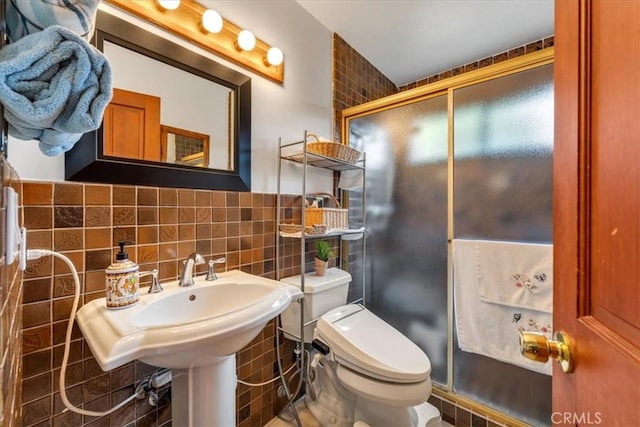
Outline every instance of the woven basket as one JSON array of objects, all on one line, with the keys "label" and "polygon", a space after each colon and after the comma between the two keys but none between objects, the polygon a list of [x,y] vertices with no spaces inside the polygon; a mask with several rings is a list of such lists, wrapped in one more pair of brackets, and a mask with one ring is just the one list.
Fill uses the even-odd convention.
[{"label": "woven basket", "polygon": [[319,208],[309,207],[307,201],[307,207],[305,207],[305,223],[307,224],[318,225],[323,224],[329,229],[348,229],[348,209],[342,209],[340,204],[334,196],[329,193],[314,193],[307,196],[323,196],[332,199],[336,207],[334,208],[326,208],[328,207]]},{"label": "woven basket", "polygon": [[[279,230],[284,233],[296,233],[301,231],[301,225],[299,224],[279,224]],[[309,229],[312,227],[304,227]]]},{"label": "woven basket", "polygon": [[355,163],[359,158],[361,153],[357,150],[346,145],[330,141],[320,141],[316,135],[311,133],[306,136],[315,138],[317,142],[308,143],[307,148],[308,152],[317,154],[351,163]]},{"label": "woven basket", "polygon": [[[305,226],[305,234],[310,236],[315,235],[321,235],[325,233],[328,228],[324,225],[311,225],[309,226]],[[279,224],[279,230],[283,233],[287,233],[291,234],[300,232],[302,228],[300,224]]]}]

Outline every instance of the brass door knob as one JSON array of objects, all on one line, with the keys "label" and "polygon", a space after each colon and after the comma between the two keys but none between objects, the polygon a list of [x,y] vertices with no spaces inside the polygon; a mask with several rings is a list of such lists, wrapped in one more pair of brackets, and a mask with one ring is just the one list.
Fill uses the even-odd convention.
[{"label": "brass door knob", "polygon": [[554,336],[556,341],[548,340],[543,333],[527,331],[525,332],[520,332],[519,340],[520,350],[522,355],[527,358],[534,361],[545,363],[549,360],[549,357],[555,358],[560,365],[563,372],[568,373],[573,372],[574,366],[574,359],[572,355],[572,341],[568,335],[563,331],[557,331]]}]

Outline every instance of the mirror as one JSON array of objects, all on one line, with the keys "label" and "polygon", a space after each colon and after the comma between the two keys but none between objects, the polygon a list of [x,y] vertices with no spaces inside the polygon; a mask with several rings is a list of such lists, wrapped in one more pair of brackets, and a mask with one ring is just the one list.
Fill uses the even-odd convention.
[{"label": "mirror", "polygon": [[108,58],[112,68],[114,97],[106,111],[101,128],[85,135],[65,156],[65,176],[67,180],[78,181],[243,191],[250,191],[250,167],[251,78],[100,10],[96,22],[96,35],[93,42]]}]

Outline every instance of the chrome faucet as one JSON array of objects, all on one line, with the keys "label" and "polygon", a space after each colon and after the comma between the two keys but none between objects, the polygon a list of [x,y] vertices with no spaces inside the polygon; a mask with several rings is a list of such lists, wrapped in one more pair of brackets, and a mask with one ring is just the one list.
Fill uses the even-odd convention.
[{"label": "chrome faucet", "polygon": [[198,253],[193,252],[189,255],[185,261],[183,261],[183,269],[182,274],[179,280],[179,286],[183,287],[194,286],[194,269],[196,265],[204,264],[205,260],[203,256]]}]

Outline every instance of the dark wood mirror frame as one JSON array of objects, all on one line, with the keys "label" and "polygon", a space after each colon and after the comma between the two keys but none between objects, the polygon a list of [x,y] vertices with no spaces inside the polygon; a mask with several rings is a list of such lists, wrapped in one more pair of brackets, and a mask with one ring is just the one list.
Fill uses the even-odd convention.
[{"label": "dark wood mirror frame", "polygon": [[240,191],[251,191],[251,78],[243,74],[217,63],[194,52],[104,12],[99,10],[93,42],[101,52],[106,40],[230,88],[234,90],[234,132],[233,157],[236,166],[231,171],[215,170],[207,170],[200,167],[109,157],[103,154],[103,131],[102,126],[96,131],[85,134],[65,156],[65,179],[71,181],[96,182],[102,183]]}]

